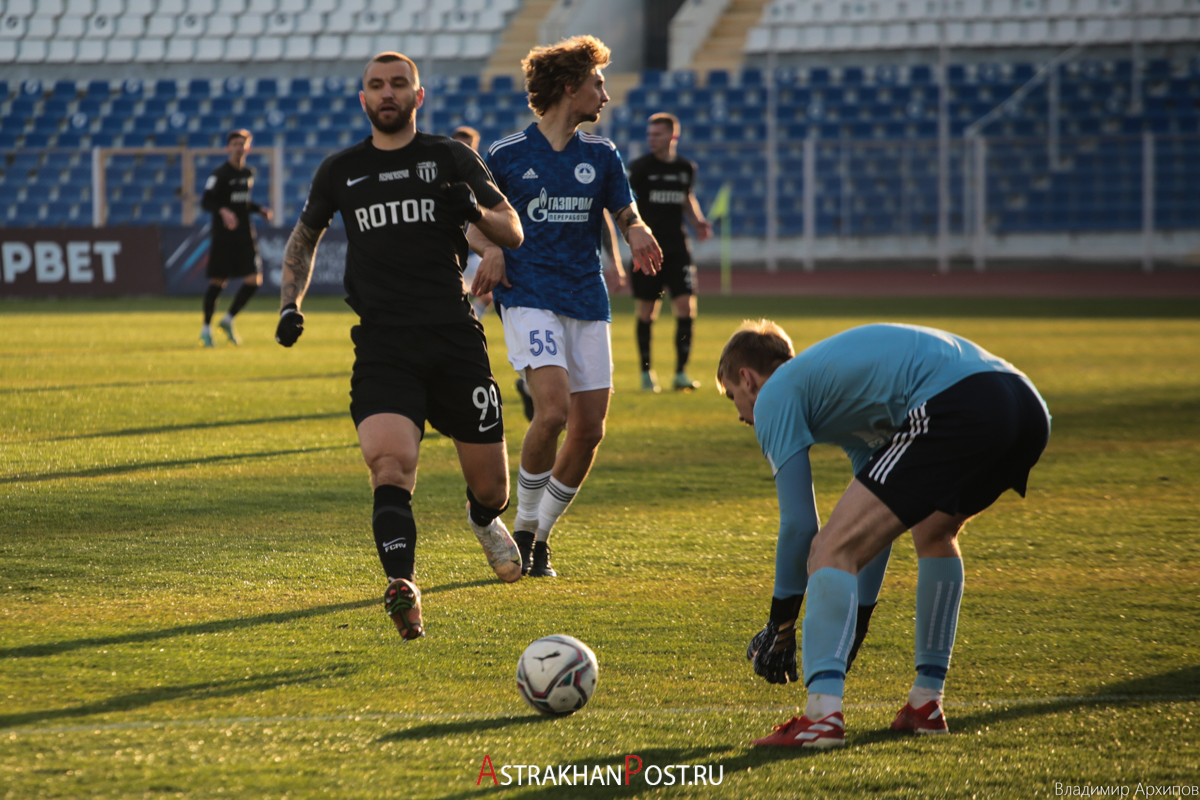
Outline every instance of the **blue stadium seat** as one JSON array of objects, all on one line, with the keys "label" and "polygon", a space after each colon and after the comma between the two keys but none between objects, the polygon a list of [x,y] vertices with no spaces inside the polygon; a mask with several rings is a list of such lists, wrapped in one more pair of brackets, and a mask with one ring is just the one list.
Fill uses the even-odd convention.
[{"label": "blue stadium seat", "polygon": [[118,224],[132,222],[136,221],[137,203],[127,200],[113,200],[108,203],[108,210],[107,219],[110,224],[116,223]]},{"label": "blue stadium seat", "polygon": [[308,134],[306,130],[300,129],[290,130],[285,132],[285,145],[291,147],[303,147],[308,146]]},{"label": "blue stadium seat", "polygon": [[50,224],[64,225],[74,221],[79,214],[79,209],[75,204],[60,201],[58,202],[52,202],[47,204],[46,222]]},{"label": "blue stadium seat", "polygon": [[85,98],[104,100],[108,99],[113,91],[108,81],[100,80],[93,80],[88,83]]},{"label": "blue stadium seat", "polygon": [[36,131],[25,134],[23,145],[30,148],[39,148],[49,146],[49,142],[50,134]]},{"label": "blue stadium seat", "polygon": [[188,83],[188,97],[197,98],[205,98],[211,96],[211,83],[208,79],[193,78]]},{"label": "blue stadium seat", "polygon": [[269,78],[261,78],[256,81],[254,96],[257,97],[274,97],[278,95],[278,83],[275,79]]},{"label": "blue stadium seat", "polygon": [[72,148],[83,147],[83,135],[75,131],[66,131],[58,135],[56,143],[57,147]]},{"label": "blue stadium seat", "polygon": [[9,223],[14,226],[26,226],[38,224],[41,220],[41,209],[40,204],[24,202],[19,202],[15,204],[15,212],[9,219]]},{"label": "blue stadium seat", "polygon": [[932,71],[930,67],[925,65],[916,65],[910,68],[908,79],[909,83],[913,85],[928,85],[933,83]]},{"label": "blue stadium seat", "polygon": [[54,86],[52,96],[56,98],[71,100],[75,99],[78,93],[78,87],[74,81],[58,80]]},{"label": "blue stadium seat", "polygon": [[514,85],[513,78],[508,75],[498,75],[493,77],[491,87],[491,91],[497,93],[511,93],[514,89]]},{"label": "blue stadium seat", "polygon": [[163,79],[156,81],[154,95],[157,97],[165,97],[174,98],[178,93],[178,86],[176,81]]}]

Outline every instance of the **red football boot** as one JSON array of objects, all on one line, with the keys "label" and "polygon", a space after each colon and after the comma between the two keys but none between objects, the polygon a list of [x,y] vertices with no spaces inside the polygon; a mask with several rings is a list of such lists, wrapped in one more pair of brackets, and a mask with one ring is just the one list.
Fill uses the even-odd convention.
[{"label": "red football boot", "polygon": [[948,726],[943,711],[941,702],[937,700],[932,700],[919,708],[915,709],[908,703],[899,711],[891,726],[892,731],[908,731],[923,735],[932,734],[948,734]]},{"label": "red football boot", "polygon": [[783,724],[775,726],[772,734],[754,741],[753,745],[768,745],[815,748],[820,749],[840,747],[845,744],[845,726],[843,714],[839,712],[834,712],[817,721],[813,721],[806,716],[792,718]]}]

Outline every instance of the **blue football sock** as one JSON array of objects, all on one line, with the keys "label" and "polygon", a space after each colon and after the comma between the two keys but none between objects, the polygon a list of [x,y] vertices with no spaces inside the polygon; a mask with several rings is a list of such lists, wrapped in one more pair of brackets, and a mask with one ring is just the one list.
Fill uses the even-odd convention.
[{"label": "blue football sock", "polygon": [[964,583],[963,563],[961,558],[923,558],[918,560],[918,573],[916,615],[915,665],[918,673],[914,686],[940,691],[943,689],[945,675],[950,663]]},{"label": "blue football sock", "polygon": [[847,657],[853,643],[858,605],[856,577],[847,572],[831,568],[823,568],[811,575],[808,584],[807,605],[802,634],[802,658],[805,684],[810,692],[843,696]]}]

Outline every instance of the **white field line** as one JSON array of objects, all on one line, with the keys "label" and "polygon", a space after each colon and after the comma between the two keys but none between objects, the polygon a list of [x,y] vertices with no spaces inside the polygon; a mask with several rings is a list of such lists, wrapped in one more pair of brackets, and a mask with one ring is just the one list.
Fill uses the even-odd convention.
[{"label": "white field line", "polygon": [[[90,732],[97,733],[128,730],[188,727],[227,727],[237,725],[261,726],[286,724],[397,721],[445,721],[477,719],[482,720],[495,719],[496,714],[448,713],[422,714],[418,713],[368,713],[364,714],[216,718],[185,720],[168,720],[89,725],[62,726],[39,728],[17,728],[0,731],[0,736],[11,740],[22,735],[29,735]],[[1076,705],[1131,702],[1146,703],[1191,702],[1200,701],[1200,695],[1101,695],[1045,698],[1006,698],[978,701],[946,702],[944,707],[952,709],[991,708],[1036,705]],[[740,707],[715,707],[620,710],[596,710],[588,712],[587,716],[606,716],[764,714],[797,713],[797,707]],[[846,711],[897,708],[897,701],[847,704]]]}]

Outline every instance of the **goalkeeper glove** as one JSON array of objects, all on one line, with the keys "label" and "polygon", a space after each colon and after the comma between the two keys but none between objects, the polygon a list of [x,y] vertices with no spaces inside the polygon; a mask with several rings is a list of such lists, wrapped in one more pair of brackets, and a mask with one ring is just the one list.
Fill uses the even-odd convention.
[{"label": "goalkeeper glove", "polygon": [[783,684],[799,681],[796,659],[795,625],[780,633],[775,621],[768,621],[764,629],[754,636],[747,649],[747,659],[752,661],[754,672],[773,684]]},{"label": "goalkeeper glove", "polygon": [[275,336],[276,341],[284,347],[292,347],[304,331],[304,316],[299,310],[295,303],[291,303],[282,308]]}]

